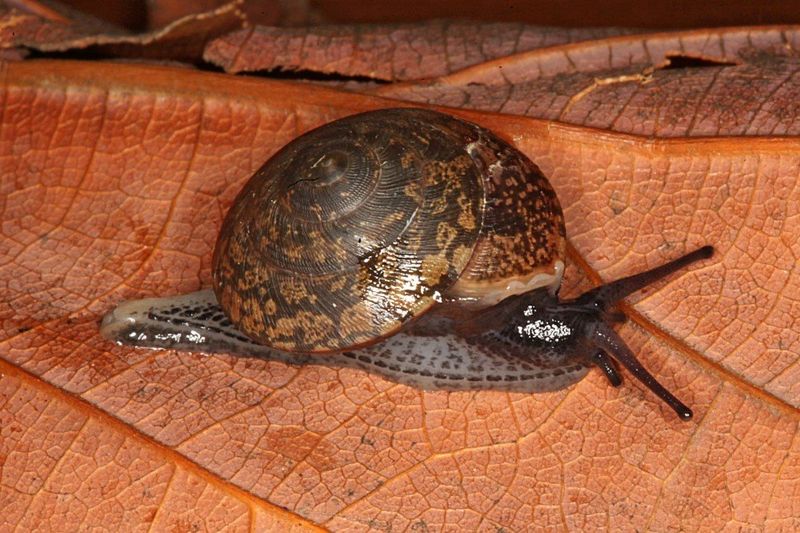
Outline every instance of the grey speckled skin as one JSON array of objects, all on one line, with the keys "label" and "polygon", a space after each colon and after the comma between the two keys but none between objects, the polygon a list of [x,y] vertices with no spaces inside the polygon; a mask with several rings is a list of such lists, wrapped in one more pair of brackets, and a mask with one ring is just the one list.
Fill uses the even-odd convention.
[{"label": "grey speckled skin", "polygon": [[220,307],[212,291],[206,290],[180,296],[124,302],[104,317],[101,326],[101,335],[121,345],[213,353],[220,352],[260,357],[297,365],[318,363],[329,366],[352,367],[376,373],[394,381],[425,389],[493,389],[524,392],[552,391],[565,387],[581,379],[592,365],[598,366],[615,387],[622,383],[614,362],[621,364],[685,420],[690,419],[693,412],[668,391],[643,367],[610,325],[623,318],[612,310],[614,304],[631,293],[713,253],[713,248],[707,246],[653,269],[603,285],[574,300],[562,301],[543,288],[507,298],[496,305],[480,310],[459,324],[437,317],[433,327],[422,318],[412,327],[379,343],[355,350],[319,356],[278,351],[255,343],[236,330]]},{"label": "grey speckled skin", "polygon": [[217,302],[212,290],[205,290],[184,295],[125,302],[103,318],[101,329],[103,336],[120,344],[161,349],[165,348],[208,353],[233,353],[298,365],[316,363],[331,366],[357,368],[383,376],[393,381],[428,390],[498,389],[522,392],[538,392],[558,390],[579,380],[588,372],[589,362],[578,361],[563,367],[557,360],[547,367],[541,367],[532,362],[509,354],[508,350],[492,350],[495,339],[487,336],[488,343],[480,343],[480,337],[469,340],[450,334],[435,336],[400,333],[380,343],[357,350],[319,356],[279,351],[255,343],[234,329]]}]

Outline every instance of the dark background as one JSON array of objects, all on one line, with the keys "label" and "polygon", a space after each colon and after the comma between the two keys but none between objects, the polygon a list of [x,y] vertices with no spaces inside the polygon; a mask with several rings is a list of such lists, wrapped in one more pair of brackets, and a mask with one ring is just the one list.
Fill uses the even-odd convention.
[{"label": "dark background", "polygon": [[[465,0],[263,0],[247,2],[249,15],[258,14],[261,23],[281,25],[302,25],[312,23],[379,22],[409,22],[434,18],[463,18],[490,21],[526,22],[532,24],[574,27],[609,26],[652,28],[677,28],[800,23],[800,0],[705,0],[545,0],[533,1]],[[222,4],[224,0],[195,0],[191,2],[173,0],[65,0],[67,4],[133,30],[142,30],[159,26],[188,11],[200,12]]]}]

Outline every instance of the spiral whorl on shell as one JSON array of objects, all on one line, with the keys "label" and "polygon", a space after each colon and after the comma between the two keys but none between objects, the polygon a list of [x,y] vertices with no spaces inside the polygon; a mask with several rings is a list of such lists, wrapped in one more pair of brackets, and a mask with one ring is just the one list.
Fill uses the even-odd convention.
[{"label": "spiral whorl on shell", "polygon": [[302,135],[275,154],[245,185],[223,223],[213,260],[215,295],[233,323],[251,338],[278,349],[299,352],[332,352],[368,344],[386,337],[451,293],[455,283],[477,286],[517,275],[527,279],[536,272],[550,268],[563,256],[564,230],[560,207],[548,182],[526,157],[487,130],[445,114],[421,109],[386,109],[343,118]]}]

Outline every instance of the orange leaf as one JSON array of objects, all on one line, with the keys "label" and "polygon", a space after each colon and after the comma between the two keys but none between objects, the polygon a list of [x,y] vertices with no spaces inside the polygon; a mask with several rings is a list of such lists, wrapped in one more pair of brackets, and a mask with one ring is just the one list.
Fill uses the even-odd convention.
[{"label": "orange leaf", "polygon": [[[198,61],[207,42],[218,36],[243,26],[245,16],[239,9],[238,2],[231,2],[204,13],[189,14],[158,29],[147,33],[133,34],[89,15],[57,4],[42,6],[40,2],[0,2],[0,52],[11,50],[34,50],[40,52],[60,52],[86,50],[97,57],[119,57],[144,58],[191,62]],[[6,8],[6,3],[13,5]]]},{"label": "orange leaf", "polygon": [[523,51],[589,39],[598,39],[634,31],[617,28],[569,29],[541,27],[516,23],[483,23],[463,21],[436,20],[412,24],[360,25],[338,25],[289,28],[258,26],[229,33],[208,43],[203,55],[205,60],[219,66],[232,73],[258,71],[298,71],[318,74],[360,77],[388,81],[422,79],[445,75],[472,65]]},{"label": "orange leaf", "polygon": [[561,529],[630,528],[645,530],[741,527],[792,529],[796,524],[800,469],[798,430],[799,276],[800,142],[796,137],[661,139],[508,115],[450,110],[507,136],[544,169],[560,196],[573,249],[566,290],[574,292],[587,276],[608,279],[652,266],[704,242],[717,246],[715,258],[664,285],[630,299],[632,319],[620,332],[651,372],[695,410],[695,420],[685,424],[633,380],[614,390],[597,371],[563,392],[533,395],[498,392],[423,392],[358,371],[315,365],[292,367],[270,361],[114,347],[99,337],[96,322],[115,303],[126,298],[181,292],[209,284],[210,255],[221,218],[244,180],[272,153],[300,132],[340,116],[399,102],[316,87],[157,67],[53,61],[6,64],[1,72],[0,165],[2,240],[0,245],[1,501],[6,504],[5,522],[29,529],[75,529],[100,524],[152,524],[158,529],[278,528],[293,523],[340,529],[523,529],[532,525]]}]

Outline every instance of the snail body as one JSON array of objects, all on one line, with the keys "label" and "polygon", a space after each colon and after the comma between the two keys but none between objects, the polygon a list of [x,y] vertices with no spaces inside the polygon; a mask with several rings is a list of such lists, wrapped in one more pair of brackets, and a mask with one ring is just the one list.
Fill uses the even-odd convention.
[{"label": "snail body", "polygon": [[599,366],[615,387],[622,383],[610,355],[687,420],[692,412],[656,381],[637,360],[610,324],[620,319],[610,310],[619,299],[711,253],[708,246],[650,271],[604,285],[568,302],[556,296],[564,268],[565,228],[557,196],[540,170],[521,152],[486,129],[442,113],[420,109],[387,109],[347,117],[302,135],[275,154],[246,184],[224,220],[212,260],[213,289],[176,297],[147,299],[123,303],[104,317],[100,333],[119,344],[251,355],[297,364],[313,362],[362,368],[401,382],[428,389],[496,388],[533,392],[559,389],[582,378],[591,366]]}]

